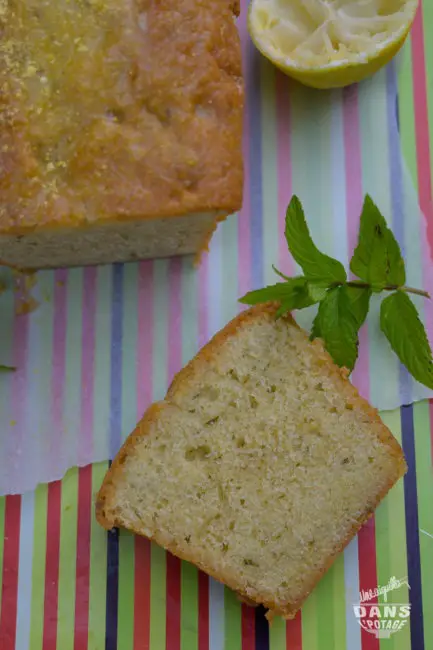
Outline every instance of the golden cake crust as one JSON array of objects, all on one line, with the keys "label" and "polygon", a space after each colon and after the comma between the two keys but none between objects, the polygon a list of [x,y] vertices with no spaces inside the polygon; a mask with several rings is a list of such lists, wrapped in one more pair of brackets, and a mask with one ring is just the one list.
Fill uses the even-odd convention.
[{"label": "golden cake crust", "polygon": [[217,211],[228,214],[240,208],[243,182],[241,147],[243,95],[239,39],[233,16],[240,7],[228,0],[63,0],[0,0],[0,124],[0,234],[23,234],[30,231],[134,219],[176,216],[191,213]]}]

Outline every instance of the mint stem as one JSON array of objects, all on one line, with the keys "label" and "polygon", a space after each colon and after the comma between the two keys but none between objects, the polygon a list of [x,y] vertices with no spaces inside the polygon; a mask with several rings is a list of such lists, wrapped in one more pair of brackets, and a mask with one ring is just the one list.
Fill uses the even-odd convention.
[{"label": "mint stem", "polygon": [[[385,291],[394,291],[399,290],[408,293],[416,294],[429,299],[431,298],[430,294],[426,291],[410,287],[393,285],[388,285],[382,288]],[[347,286],[370,289],[371,285],[368,283],[354,280],[346,283]],[[336,283],[332,286],[341,286],[342,283]]]}]

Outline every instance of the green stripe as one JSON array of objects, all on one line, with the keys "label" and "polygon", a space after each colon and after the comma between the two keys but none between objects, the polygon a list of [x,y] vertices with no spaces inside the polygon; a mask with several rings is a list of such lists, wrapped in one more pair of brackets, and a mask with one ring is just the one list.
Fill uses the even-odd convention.
[{"label": "green stripe", "polygon": [[119,532],[119,587],[118,610],[118,636],[117,638],[118,648],[122,650],[133,650],[134,636],[134,535],[122,529]]},{"label": "green stripe", "polygon": [[166,556],[165,551],[155,544],[151,544],[151,551],[150,610],[151,614],[150,625],[150,650],[166,650]]},{"label": "green stripe", "polygon": [[399,71],[398,85],[399,97],[400,137],[404,160],[409,168],[413,182],[417,188],[417,171],[416,152],[415,129],[414,106],[411,51],[410,42],[408,41],[401,54],[401,67]]},{"label": "green stripe", "polygon": [[277,158],[277,131],[276,108],[276,69],[263,56],[260,63],[261,69],[261,115],[262,127],[261,131],[262,155],[261,165],[262,171],[262,190],[263,210],[262,214],[263,224],[263,239],[262,244],[264,269],[264,284],[273,284],[278,280],[272,269],[272,264],[278,265],[278,245],[279,239],[278,226],[278,181]]},{"label": "green stripe", "polygon": [[224,603],[225,615],[224,619],[225,631],[225,650],[240,650],[242,643],[242,628],[241,624],[242,618],[242,607],[240,602],[233,591],[225,587],[224,594]]},{"label": "green stripe", "polygon": [[272,623],[269,627],[269,632],[270,650],[286,650],[286,624],[285,620],[280,617],[275,617]]},{"label": "green stripe", "polygon": [[318,617],[319,597],[319,593],[316,588],[309,596],[305,602],[302,609],[302,647],[306,650],[324,650],[320,644],[320,640],[318,637]]},{"label": "green stripe", "polygon": [[30,633],[29,647],[33,650],[39,650],[42,648],[43,632],[44,608],[45,567],[46,565],[46,538],[47,516],[47,485],[39,485],[35,492],[34,505],[34,529],[33,546],[32,569],[32,595],[31,610]]},{"label": "green stripe", "polygon": [[181,566],[181,650],[198,650],[198,571],[194,566],[184,561]]},{"label": "green stripe", "polygon": [[344,562],[344,554],[342,553],[335,562],[332,569],[333,584],[333,588],[332,592],[334,605],[333,609],[334,645],[335,650],[346,650],[346,606],[345,585]]},{"label": "green stripe", "polygon": [[[94,650],[105,647],[106,611],[107,567],[107,534],[101,526],[97,523],[96,518],[92,515],[91,520],[89,593],[89,650]],[[107,463],[99,463],[92,466],[92,494],[95,496],[101,485],[107,469]],[[93,510],[94,504],[91,505]]]},{"label": "green stripe", "polygon": [[414,405],[415,444],[417,477],[418,509],[420,536],[421,568],[425,648],[433,648],[433,559],[433,512],[432,504],[433,498],[433,474],[432,470],[431,425],[429,409],[429,403],[425,401]]},{"label": "green stripe", "polygon": [[[407,565],[405,521],[404,488],[404,481],[400,480],[377,509],[375,518],[376,530],[376,542],[378,585],[386,585],[392,576],[400,579],[407,576]],[[406,650],[410,645],[410,624],[408,623],[403,629],[389,638],[380,640],[381,650]],[[400,409],[390,412],[383,412],[381,416],[384,422],[389,428],[397,440],[401,443],[401,424]],[[388,594],[388,602],[408,602],[409,597],[407,588],[403,587]]]},{"label": "green stripe", "polygon": [[[4,541],[4,536],[5,514],[6,497],[1,497],[0,500],[0,576],[4,575],[3,574],[3,563]],[[1,607],[2,589],[0,589],[0,610],[1,612]]]},{"label": "green stripe", "polygon": [[[334,595],[335,567],[333,566],[320,581],[315,589],[317,607],[316,614],[315,626],[317,638],[320,642],[320,650],[335,650],[335,633],[334,626],[335,608]],[[345,618],[345,609],[342,613]]]},{"label": "green stripe", "polygon": [[62,650],[74,650],[74,612],[76,576],[77,517],[78,513],[78,471],[75,467],[67,473],[62,482],[61,503],[61,515],[60,540],[58,610],[57,643]]}]

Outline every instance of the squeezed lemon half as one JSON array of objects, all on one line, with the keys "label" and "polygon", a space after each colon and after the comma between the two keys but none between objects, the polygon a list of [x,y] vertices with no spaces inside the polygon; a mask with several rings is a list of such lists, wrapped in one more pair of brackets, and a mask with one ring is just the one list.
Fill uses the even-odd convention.
[{"label": "squeezed lemon half", "polygon": [[418,0],[252,0],[249,9],[248,23],[251,36],[257,48],[286,74],[307,85],[319,88],[342,87],[356,82],[372,74],[391,60],[403,44],[409,32],[417,10]]}]

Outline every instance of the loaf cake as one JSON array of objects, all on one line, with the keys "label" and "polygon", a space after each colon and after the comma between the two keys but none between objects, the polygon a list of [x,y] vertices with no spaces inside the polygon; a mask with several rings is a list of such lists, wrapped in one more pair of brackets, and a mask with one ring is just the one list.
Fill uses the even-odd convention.
[{"label": "loaf cake", "polygon": [[195,252],[205,245],[217,221],[240,208],[243,182],[241,143],[243,92],[239,38],[233,17],[239,12],[236,0],[7,0],[0,0],[0,259],[20,267],[37,268],[117,262]]},{"label": "loaf cake", "polygon": [[97,519],[106,528],[120,526],[149,538],[232,588],[245,600],[264,605],[273,614],[291,618],[335,558],[373,512],[378,503],[407,469],[401,448],[373,408],[359,396],[343,371],[334,365],[319,340],[312,342],[291,318],[275,319],[275,305],[264,305],[246,311],[227,326],[175,378],[164,401],[152,405],[116,457],[105,478],[97,500]]}]

